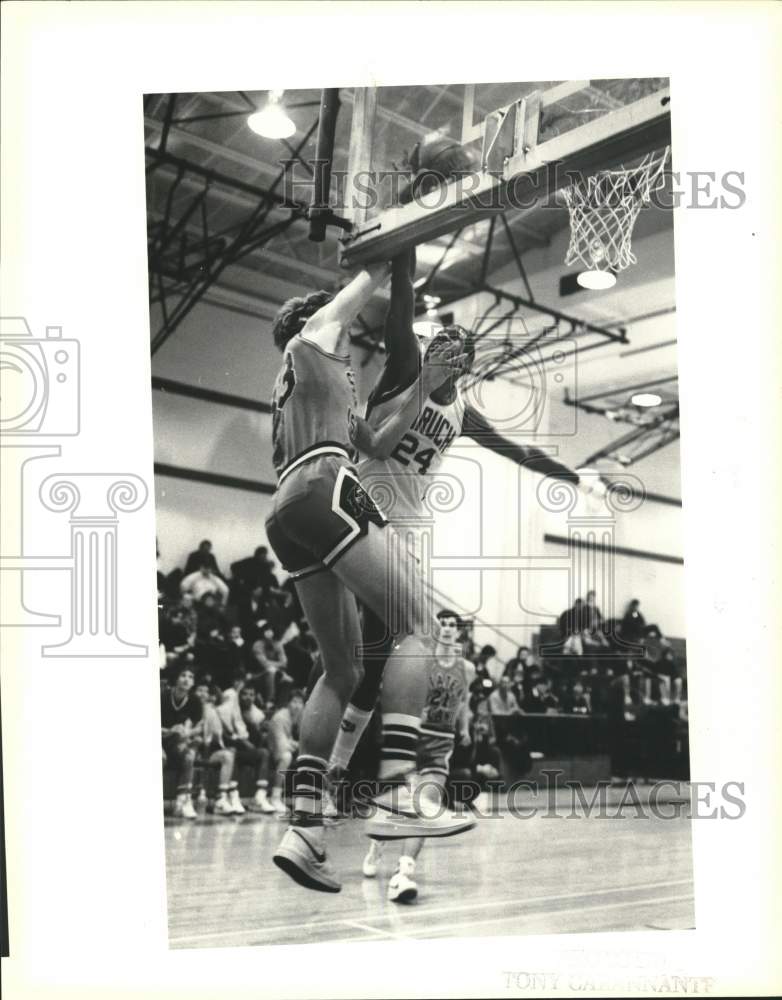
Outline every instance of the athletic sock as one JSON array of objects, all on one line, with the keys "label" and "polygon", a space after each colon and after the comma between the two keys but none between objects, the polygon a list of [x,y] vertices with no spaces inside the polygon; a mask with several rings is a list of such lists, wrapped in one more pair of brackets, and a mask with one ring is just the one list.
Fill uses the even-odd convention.
[{"label": "athletic sock", "polygon": [[342,769],[347,769],[355,749],[363,734],[372,716],[372,711],[366,711],[358,708],[349,703],[342,718],[340,726],[329,761],[329,770]]},{"label": "athletic sock", "polygon": [[417,745],[420,729],[420,717],[397,713],[384,713],[382,717],[382,730],[383,738],[379,774],[380,782],[399,781],[415,770]]},{"label": "athletic sock", "polygon": [[415,859],[409,856],[402,855],[400,856],[398,865],[400,873],[409,878],[413,877],[415,873]]},{"label": "athletic sock", "polygon": [[327,762],[321,758],[308,755],[299,755],[293,778],[293,814],[291,826],[321,826],[323,822],[323,796],[326,782]]}]

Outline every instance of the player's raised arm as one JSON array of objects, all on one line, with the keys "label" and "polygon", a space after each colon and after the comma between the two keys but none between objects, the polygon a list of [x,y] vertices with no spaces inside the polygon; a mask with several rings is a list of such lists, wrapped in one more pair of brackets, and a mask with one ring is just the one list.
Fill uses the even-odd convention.
[{"label": "player's raised arm", "polygon": [[301,332],[303,337],[315,343],[324,350],[333,353],[341,332],[353,323],[361,311],[367,304],[378,287],[385,283],[390,273],[390,265],[384,262],[371,265],[359,271],[345,287],[307,319]]},{"label": "player's raised arm", "polygon": [[391,266],[391,296],[384,327],[384,343],[387,354],[386,366],[389,370],[389,377],[395,377],[400,384],[408,384],[417,376],[419,361],[419,350],[417,338],[413,330],[413,324],[415,313],[415,300],[414,279],[416,263],[415,247],[411,247],[393,259]]},{"label": "player's raised arm", "polygon": [[515,443],[503,437],[472,407],[468,406],[465,411],[462,432],[483,446],[537,473],[570,482],[576,485],[580,482],[579,474],[535,447]]},{"label": "player's raised arm", "polygon": [[351,431],[352,441],[361,452],[372,457],[383,459],[388,458],[421,409],[422,403],[447,377],[449,370],[454,367],[458,368],[464,364],[465,355],[461,354],[461,344],[457,342],[446,342],[428,351],[421,368],[421,374],[408,394],[404,404],[377,427],[372,427],[364,418],[356,418]]}]

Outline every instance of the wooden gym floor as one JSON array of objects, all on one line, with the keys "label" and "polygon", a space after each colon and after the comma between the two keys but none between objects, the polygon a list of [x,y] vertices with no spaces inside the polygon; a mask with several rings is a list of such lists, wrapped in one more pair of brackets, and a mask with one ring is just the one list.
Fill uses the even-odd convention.
[{"label": "wooden gym floor", "polygon": [[[675,819],[639,818],[631,807],[619,818],[580,815],[576,818],[550,818],[540,813],[529,819],[516,819],[505,811],[480,819],[472,832],[428,844],[418,862],[419,901],[408,906],[387,902],[385,892],[398,852],[389,842],[377,879],[364,879],[360,866],[368,844],[361,819],[346,820],[328,831],[330,858],[344,880],[341,894],[316,893],[300,888],[275,868],[270,858],[287,824],[283,820],[251,813],[239,818],[202,817],[195,821],[165,819],[170,947],[175,948],[229,947],[292,943],[608,931],[689,929],[694,926],[690,821],[685,814]],[[618,790],[611,789],[609,803],[618,801]],[[563,817],[571,812],[569,805],[559,810]]]}]

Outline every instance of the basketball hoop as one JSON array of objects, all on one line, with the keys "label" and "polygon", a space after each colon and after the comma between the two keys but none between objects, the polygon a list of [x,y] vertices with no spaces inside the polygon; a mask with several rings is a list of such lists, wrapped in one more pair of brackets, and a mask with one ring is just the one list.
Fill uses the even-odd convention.
[{"label": "basketball hoop", "polygon": [[663,172],[671,147],[666,147],[663,151],[648,154],[636,168],[605,171],[580,179],[562,192],[569,211],[571,238],[565,260],[566,266],[581,262],[591,270],[599,272],[620,271],[637,262],[631,248],[632,231],[641,206],[650,202],[651,196],[664,181]]}]

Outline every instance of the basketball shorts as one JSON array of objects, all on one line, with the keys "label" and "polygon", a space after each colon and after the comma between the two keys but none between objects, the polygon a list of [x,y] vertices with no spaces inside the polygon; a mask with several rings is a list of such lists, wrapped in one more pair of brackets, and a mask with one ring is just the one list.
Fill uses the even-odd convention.
[{"label": "basketball shorts", "polygon": [[383,529],[388,522],[361,485],[353,468],[339,455],[330,454],[316,457],[300,464],[282,479],[275,494],[272,512],[266,521],[267,539],[283,567],[295,581],[331,567],[362,537],[367,534],[370,522]]},{"label": "basketball shorts", "polygon": [[433,731],[421,730],[417,746],[417,771],[419,775],[424,776],[428,775],[432,778],[438,776],[447,779],[450,768],[450,760],[454,750],[455,738],[453,734],[439,733]]}]

